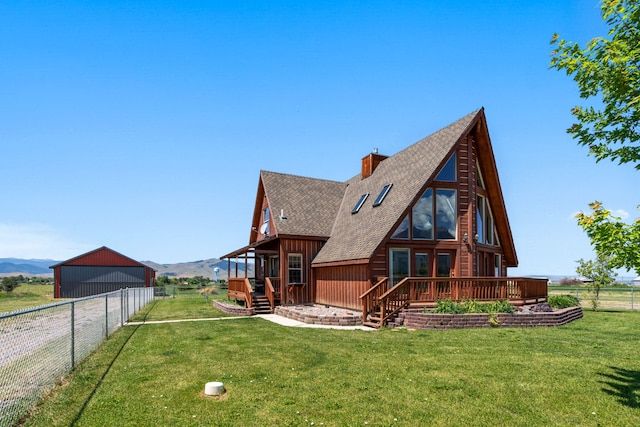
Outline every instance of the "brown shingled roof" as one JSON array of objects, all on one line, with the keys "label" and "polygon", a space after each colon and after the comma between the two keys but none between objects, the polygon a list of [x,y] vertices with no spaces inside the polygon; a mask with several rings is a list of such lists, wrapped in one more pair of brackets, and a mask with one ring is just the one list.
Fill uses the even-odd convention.
[{"label": "brown shingled roof", "polygon": [[[345,183],[266,171],[261,171],[261,178],[269,204],[277,235],[293,235],[323,237],[329,237],[336,215],[342,202],[347,183]],[[278,219],[282,210],[287,220]]]},{"label": "brown shingled roof", "polygon": [[[363,179],[358,176],[349,181],[332,229],[330,238],[315,258],[312,264],[351,260],[368,260],[396,224],[402,220],[403,215],[424,186],[434,175],[438,167],[452,151],[461,137],[465,135],[480,115],[482,110],[477,110],[392,156],[382,161],[370,177]],[[394,184],[381,206],[373,207],[373,201],[384,186],[390,183]],[[351,210],[360,197],[367,192],[370,196],[357,214],[352,214]]]}]

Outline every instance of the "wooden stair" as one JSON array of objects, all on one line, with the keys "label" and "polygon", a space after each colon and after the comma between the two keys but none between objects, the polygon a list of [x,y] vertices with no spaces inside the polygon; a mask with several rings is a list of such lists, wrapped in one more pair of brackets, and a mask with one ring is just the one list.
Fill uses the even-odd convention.
[{"label": "wooden stair", "polygon": [[[385,322],[382,322],[381,316],[380,307],[376,307],[373,311],[371,311],[367,317],[367,320],[363,322],[363,325],[371,327],[378,329],[384,326],[394,327],[401,326],[404,318],[404,314],[403,311],[398,312]],[[397,318],[400,316],[400,319]]]},{"label": "wooden stair", "polygon": [[384,326],[381,320],[381,318],[380,307],[376,307],[375,309],[371,311],[367,317],[366,322],[365,320],[362,325],[372,327],[378,329]]},{"label": "wooden stair", "polygon": [[255,314],[273,314],[269,300],[266,296],[262,295],[258,295],[254,294],[253,297],[253,308]]}]

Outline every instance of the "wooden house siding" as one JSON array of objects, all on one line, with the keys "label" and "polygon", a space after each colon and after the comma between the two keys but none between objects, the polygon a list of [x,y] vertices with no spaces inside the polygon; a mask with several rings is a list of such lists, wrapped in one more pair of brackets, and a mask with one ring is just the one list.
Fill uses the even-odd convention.
[{"label": "wooden house siding", "polygon": [[[280,239],[280,274],[282,286],[282,305],[303,304],[309,304],[314,302],[316,293],[314,273],[311,267],[311,262],[324,244],[324,240],[316,240],[285,238]],[[289,266],[289,254],[301,254],[303,266],[302,277],[302,284],[294,286],[289,284],[288,280]]]},{"label": "wooden house siding", "polygon": [[369,267],[366,263],[357,265],[324,267],[314,267],[314,272],[316,284],[316,302],[319,304],[324,304],[358,310],[362,308],[362,303],[359,297],[371,287],[371,282],[369,278]]}]

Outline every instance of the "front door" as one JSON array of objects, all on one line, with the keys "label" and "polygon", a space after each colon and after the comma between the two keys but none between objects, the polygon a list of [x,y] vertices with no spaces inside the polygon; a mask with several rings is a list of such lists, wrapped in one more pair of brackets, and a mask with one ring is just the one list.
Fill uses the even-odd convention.
[{"label": "front door", "polygon": [[436,258],[436,277],[450,277],[454,276],[455,268],[455,252],[451,251],[438,251]]},{"label": "front door", "polygon": [[277,256],[269,256],[267,259],[267,277],[279,277],[279,257]]},{"label": "front door", "polygon": [[[436,254],[436,264],[435,269],[436,277],[450,277],[454,276],[455,268],[455,251],[438,251]],[[447,299],[452,297],[451,292],[451,285],[450,281],[445,281],[441,282],[436,282],[436,299]]]}]

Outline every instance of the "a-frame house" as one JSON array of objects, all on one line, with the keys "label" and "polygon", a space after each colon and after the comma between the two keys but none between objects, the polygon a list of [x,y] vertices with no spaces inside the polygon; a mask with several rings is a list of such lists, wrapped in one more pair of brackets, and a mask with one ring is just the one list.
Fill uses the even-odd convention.
[{"label": "a-frame house", "polygon": [[221,258],[252,258],[256,264],[253,286],[249,278],[230,278],[229,296],[244,301],[249,305],[258,305],[261,298],[266,306],[315,303],[363,310],[363,317],[383,300],[391,298],[401,308],[417,303],[430,304],[441,298],[508,299],[516,303],[546,298],[546,281],[506,278],[507,267],[515,267],[518,263],[483,108],[479,109],[390,157],[373,152],[362,159],[361,172],[346,183],[261,171],[248,246],[227,254]]}]

